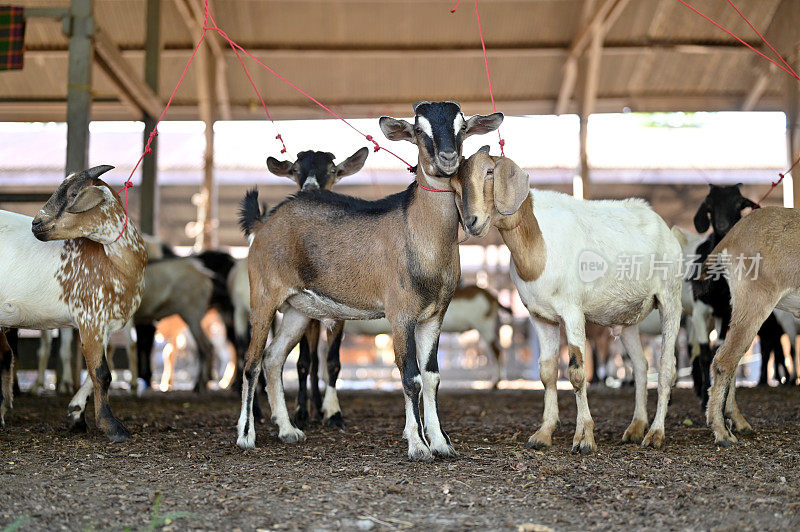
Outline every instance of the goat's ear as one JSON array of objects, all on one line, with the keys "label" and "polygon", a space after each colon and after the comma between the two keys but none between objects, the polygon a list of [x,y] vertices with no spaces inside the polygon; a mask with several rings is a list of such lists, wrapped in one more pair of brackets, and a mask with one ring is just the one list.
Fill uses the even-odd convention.
[{"label": "goat's ear", "polygon": [[342,178],[353,174],[361,170],[369,154],[369,150],[367,147],[363,147],[352,155],[336,166],[335,182]]},{"label": "goat's ear", "polygon": [[288,177],[294,180],[294,176],[292,172],[293,162],[284,160],[285,161],[280,161],[270,156],[267,160],[267,166],[269,171],[275,175],[284,177]]},{"label": "goat's ear", "polygon": [[415,143],[415,139],[412,125],[404,120],[384,116],[379,119],[380,128],[387,139],[395,141],[403,140]]},{"label": "goat's ear", "polygon": [[65,208],[66,212],[74,214],[85,212],[100,204],[105,198],[105,193],[100,186],[89,186],[82,189],[75,198],[71,200]]},{"label": "goat's ear", "polygon": [[503,121],[504,117],[502,113],[498,112],[488,115],[474,115],[467,120],[466,136],[469,136],[477,134],[484,134],[498,129]]},{"label": "goat's ear", "polygon": [[694,225],[697,232],[701,234],[706,232],[710,226],[710,214],[707,203],[704,201],[700,206],[694,217]]},{"label": "goat's ear", "polygon": [[742,210],[749,207],[752,209],[756,209],[760,208],[760,205],[754,202],[747,198],[743,198],[740,210]]},{"label": "goat's ear", "polygon": [[510,159],[501,156],[496,165],[494,171],[494,200],[495,208],[503,215],[510,215],[517,211],[528,196],[530,192],[529,175],[518,166]]}]

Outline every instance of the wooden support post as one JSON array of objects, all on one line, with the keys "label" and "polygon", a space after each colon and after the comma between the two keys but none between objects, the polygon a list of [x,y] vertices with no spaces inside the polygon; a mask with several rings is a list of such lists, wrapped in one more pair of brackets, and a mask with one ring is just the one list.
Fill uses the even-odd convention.
[{"label": "wooden support post", "polygon": [[208,45],[205,42],[198,52],[198,100],[200,116],[205,125],[204,177],[198,204],[198,218],[197,222],[199,231],[196,237],[195,248],[199,250],[216,248],[218,244],[217,232],[218,220],[217,210],[218,206],[217,187],[214,181],[214,141],[213,126],[216,118],[214,88],[214,62]]},{"label": "wooden support post", "polygon": [[[159,198],[157,180],[158,139],[156,136],[150,145],[153,152],[142,160],[142,179],[140,189],[140,228],[145,233],[155,235],[157,231],[158,208]],[[155,94],[158,94],[159,70],[159,59],[161,51],[160,26],[160,18],[161,4],[160,0],[147,0],[145,54],[145,82]],[[146,146],[150,133],[156,125],[156,117],[146,113],[143,118],[144,122],[144,135],[143,142]]]},{"label": "wooden support post", "polygon": [[69,55],[67,105],[67,138],[66,175],[86,169],[88,162],[89,128],[91,109],[91,69],[93,53],[91,37],[94,24],[92,9],[92,0],[72,0],[68,17],[63,19],[63,31],[69,38]]},{"label": "wooden support post", "polygon": [[[787,134],[789,166],[800,157],[800,82],[790,76],[786,76],[786,87],[787,109],[786,113],[787,125]],[[800,208],[800,164],[797,165],[791,173],[792,178],[793,200],[792,206],[796,208]],[[795,71],[800,71],[800,46],[795,50],[794,59],[790,63]]]},{"label": "wooden support post", "polygon": [[593,113],[597,97],[600,64],[602,52],[602,44],[604,35],[601,28],[597,28],[593,33],[588,55],[586,59],[586,72],[584,90],[581,103],[580,122],[580,177],[582,193],[582,198],[587,199],[592,198],[589,160],[588,159],[588,124],[589,116]]}]

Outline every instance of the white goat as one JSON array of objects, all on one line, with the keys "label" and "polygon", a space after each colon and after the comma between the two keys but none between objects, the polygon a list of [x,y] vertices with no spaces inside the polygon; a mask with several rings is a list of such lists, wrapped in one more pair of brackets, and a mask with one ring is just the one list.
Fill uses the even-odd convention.
[{"label": "white goat", "polygon": [[[108,402],[108,388],[112,378],[105,356],[109,335],[123,326],[132,316],[139,303],[143,288],[143,272],[146,256],[142,238],[130,220],[126,221],[125,211],[118,195],[98,177],[113,167],[99,166],[67,176],[35,218],[0,210],[0,271],[4,272],[0,282],[0,327],[18,327],[42,330],[69,326],[78,328],[84,355],[93,386],[96,423],[111,441],[124,441],[131,435],[123,424],[114,417]],[[72,427],[85,429],[84,410],[90,390],[77,394],[70,402],[68,414]]]},{"label": "white goat", "polygon": [[753,429],[740,412],[735,399],[735,371],[740,360],[750,346],[761,325],[776,307],[800,317],[800,238],[800,210],[775,207],[767,207],[755,210],[736,223],[710,254],[704,265],[704,276],[722,274],[730,287],[732,311],[729,331],[724,342],[715,355],[712,362],[713,384],[710,388],[706,419],[713,430],[717,446],[728,446],[738,441],[726,424],[726,419],[732,420],[733,432],[750,433]]},{"label": "white goat", "polygon": [[[661,218],[642,200],[608,201],[582,201],[560,193],[529,189],[529,176],[508,158],[490,156],[486,146],[462,164],[457,175],[451,180],[467,231],[472,235],[485,236],[492,224],[497,227],[512,256],[511,277],[531,315],[540,343],[541,378],[545,386],[545,409],[543,426],[528,440],[528,447],[548,448],[558,420],[556,383],[559,342],[559,322],[563,322],[569,345],[569,378],[575,390],[578,413],[572,452],[591,453],[596,449],[593,432],[594,425],[586,396],[586,375],[583,359],[586,321],[621,329],[622,341],[632,360],[636,383],[636,405],[633,419],[622,439],[658,447],[663,444],[665,419],[675,365],[675,346],[681,314],[679,265],[681,249],[675,237]],[[646,385],[647,363],[643,353],[637,325],[655,306],[662,312],[663,350],[657,409],[653,424],[647,434]]]}]

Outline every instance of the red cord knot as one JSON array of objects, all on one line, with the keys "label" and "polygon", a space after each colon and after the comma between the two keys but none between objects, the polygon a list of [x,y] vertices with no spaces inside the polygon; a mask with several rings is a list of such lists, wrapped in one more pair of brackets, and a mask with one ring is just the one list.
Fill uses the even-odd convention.
[{"label": "red cord knot", "polygon": [[456,0],[456,2],[452,9],[451,8],[450,13],[455,13],[457,9],[460,2],[460,0]]},{"label": "red cord knot", "polygon": [[374,145],[374,152],[378,152],[382,149],[380,145],[379,145],[377,141],[375,141],[372,135],[365,135],[366,140],[373,143]]},{"label": "red cord knot", "polygon": [[124,182],[122,187],[119,191],[118,193],[121,194],[129,188],[131,188],[134,186],[132,182],[129,180],[128,180]]}]

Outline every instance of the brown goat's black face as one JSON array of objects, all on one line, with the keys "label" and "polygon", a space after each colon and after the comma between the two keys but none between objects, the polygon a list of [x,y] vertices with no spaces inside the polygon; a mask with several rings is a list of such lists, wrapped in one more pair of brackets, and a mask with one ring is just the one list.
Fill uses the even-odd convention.
[{"label": "brown goat's black face", "polygon": [[94,226],[93,218],[87,215],[108,201],[118,201],[113,195],[107,185],[98,179],[100,175],[112,169],[112,166],[104,165],[73,174],[65,179],[52,195],[33,220],[32,225],[32,231],[35,237],[41,241],[58,240],[90,236],[99,229]]},{"label": "brown goat's black face", "polygon": [[707,231],[710,224],[718,238],[723,238],[742,217],[741,211],[746,208],[757,208],[756,204],[741,194],[740,189],[741,183],[733,186],[723,186],[709,185],[710,189],[708,194],[695,215],[694,222],[696,230],[700,233]]},{"label": "brown goat's black face", "polygon": [[310,151],[305,151],[298,153],[297,160],[293,162],[287,161],[279,161],[271,156],[266,160],[269,171],[276,175],[288,177],[296,182],[301,190],[330,190],[332,186],[342,178],[358,172],[364,165],[369,153],[368,149],[364,146],[337,166],[334,162],[335,156],[330,152]]},{"label": "brown goat's black face", "polygon": [[489,115],[476,115],[468,119],[463,114],[459,103],[454,101],[436,102],[421,101],[414,104],[414,126],[403,120],[387,117],[380,118],[380,126],[385,136],[391,140],[404,140],[417,144],[419,151],[419,163],[426,174],[433,177],[449,177],[455,174],[458,168],[464,140],[471,135],[488,133],[497,129],[503,121],[502,112]]}]

